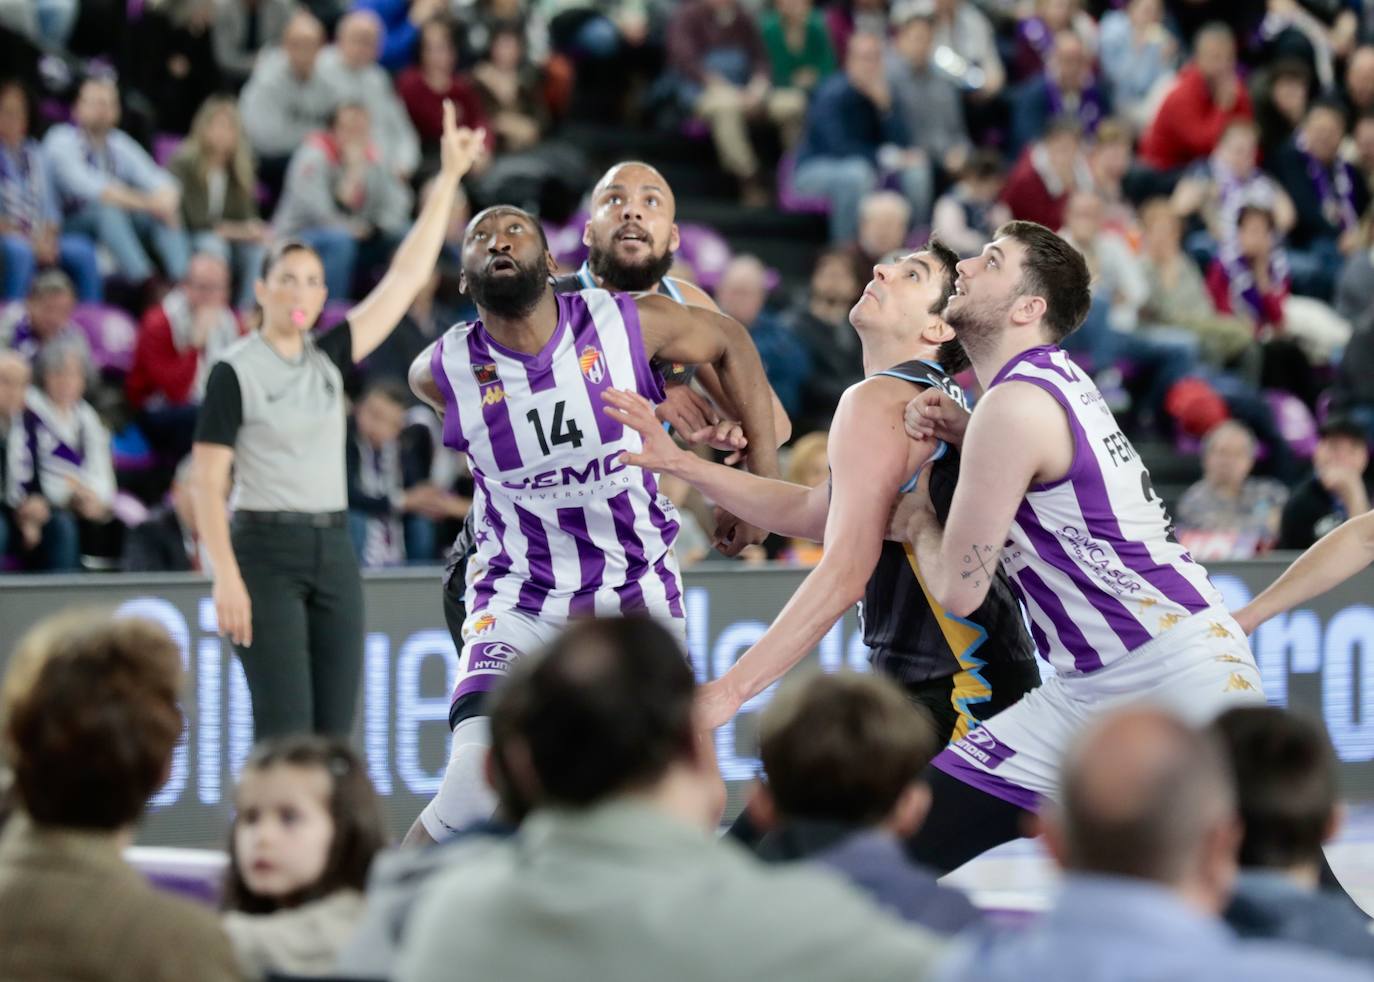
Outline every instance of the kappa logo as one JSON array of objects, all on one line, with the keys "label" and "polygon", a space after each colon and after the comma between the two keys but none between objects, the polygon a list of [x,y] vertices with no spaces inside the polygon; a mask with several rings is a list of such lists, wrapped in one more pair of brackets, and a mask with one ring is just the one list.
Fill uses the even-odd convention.
[{"label": "kappa logo", "polygon": [[584,377],[593,384],[598,384],[604,380],[606,374],[605,361],[600,351],[594,345],[586,345],[579,356],[579,364]]},{"label": "kappa logo", "polygon": [[497,404],[503,401],[506,396],[503,385],[498,384],[484,390],[482,396],[482,402],[484,406],[489,406]]},{"label": "kappa logo", "polygon": [[497,365],[494,363],[474,364],[471,366],[475,379],[479,385],[486,385],[497,383],[499,379],[497,372]]}]

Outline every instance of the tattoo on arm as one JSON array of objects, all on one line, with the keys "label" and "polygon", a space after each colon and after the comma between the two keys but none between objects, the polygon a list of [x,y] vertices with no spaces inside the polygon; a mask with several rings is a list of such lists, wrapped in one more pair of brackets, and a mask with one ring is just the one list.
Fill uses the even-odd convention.
[{"label": "tattoo on arm", "polygon": [[977,588],[991,582],[995,574],[998,561],[997,549],[990,545],[979,545],[975,543],[962,557],[963,569],[960,575],[963,580],[971,581],[973,587]]}]

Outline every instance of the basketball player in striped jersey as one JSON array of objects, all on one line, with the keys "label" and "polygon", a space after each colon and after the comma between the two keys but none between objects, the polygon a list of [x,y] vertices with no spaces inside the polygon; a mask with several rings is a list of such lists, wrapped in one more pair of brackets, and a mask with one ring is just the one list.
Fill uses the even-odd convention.
[{"label": "basketball player in striped jersey", "polygon": [[916,486],[918,475],[929,469],[937,500],[946,508],[959,471],[958,452],[936,438],[913,443],[903,432],[902,416],[909,399],[927,387],[964,397],[951,375],[967,365],[964,353],[938,313],[953,290],[957,254],[935,241],[922,250],[874,267],[873,278],[849,315],[862,345],[866,379],[848,388],[839,402],[828,437],[830,479],[816,488],[740,473],[681,450],[659,429],[650,404],[640,396],[616,391],[605,395],[613,417],[641,432],[645,448],[626,462],[684,479],[729,510],[780,535],[824,541],[823,557],[762,637],[722,677],[708,684],[701,694],[703,726],[717,727],[802,659],[852,604],[861,601],[864,636],[873,665],[902,684],[911,699],[930,713],[942,742],[959,738],[995,712],[1010,705],[1039,683],[1039,672],[1017,603],[1002,576],[975,612],[960,618],[933,606],[908,548],[883,540],[896,499]]},{"label": "basketball player in striped jersey", "polygon": [[672,503],[659,494],[653,474],[623,463],[621,455],[641,448],[640,436],[603,413],[600,394],[611,387],[628,388],[655,402],[662,400],[662,382],[650,362],[713,363],[740,418],[756,470],[776,475],[776,442],[762,363],[743,326],[719,313],[654,295],[635,296],[593,288],[559,295],[551,285],[554,263],[538,221],[518,208],[497,205],[475,216],[464,233],[461,284],[478,308],[479,320],[454,326],[417,359],[411,370],[411,387],[442,414],[444,445],[467,454],[474,480],[475,554],[466,571],[466,611],[453,711],[454,749],[440,791],[421,816],[411,838],[441,839],[474,819],[489,817],[493,802],[482,777],[488,736],[482,698],[501,680],[513,659],[544,646],[571,617],[641,614],[662,620],[685,641],[682,587],[672,547],[678,528]]},{"label": "basketball player in striped jersey", "polygon": [[[643,162],[625,161],[611,166],[592,189],[590,213],[582,234],[590,254],[579,271],[554,279],[555,291],[570,292],[599,287],[613,291],[659,293],[675,301],[718,310],[712,298],[695,284],[667,275],[679,244],[679,230],[675,220],[675,199],[671,186],[658,170]],[[655,362],[655,368],[664,378],[665,399],[656,408],[657,417],[689,444],[704,443],[747,460],[747,448],[738,414],[727,398],[712,365],[688,366]],[[446,621],[457,648],[462,648],[461,626],[466,619],[462,565],[473,551],[473,529],[468,521],[451,549],[443,581],[442,603]],[[739,523],[733,515],[717,512],[716,546],[725,555],[735,555],[748,544],[762,542],[766,535],[761,529]],[[780,445],[790,437],[791,422],[770,388],[776,437]],[[705,398],[693,388],[693,377],[710,398]]]},{"label": "basketball player in striped jersey", "polygon": [[937,602],[961,616],[977,608],[1004,569],[1028,612],[1033,639],[1056,673],[1033,692],[942,752],[932,764],[933,811],[910,846],[914,858],[944,872],[995,845],[1024,834],[1026,814],[1055,794],[1059,763],[1066,746],[1092,716],[1128,703],[1149,700],[1199,725],[1234,704],[1263,701],[1260,676],[1247,642],[1203,568],[1172,537],[1170,520],[1139,457],[1089,376],[1072,362],[1058,343],[1081,324],[1090,305],[1088,269],[1082,256],[1062,238],[1034,223],[1012,221],[978,257],[961,261],[956,288],[942,315],[968,353],[985,394],[970,415],[933,389],[919,395],[906,414],[910,434],[919,446],[936,436],[962,446],[962,467],[946,522],[940,523],[926,495],[912,495],[918,506],[907,526],[923,576]]}]

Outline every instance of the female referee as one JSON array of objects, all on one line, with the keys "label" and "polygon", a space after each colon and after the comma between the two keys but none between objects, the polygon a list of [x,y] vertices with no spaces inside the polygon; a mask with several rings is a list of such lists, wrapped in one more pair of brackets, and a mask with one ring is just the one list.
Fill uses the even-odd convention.
[{"label": "female referee", "polygon": [[[456,127],[453,105],[445,102],[441,173],[432,193],[379,285],[334,329],[315,340],[310,333],[326,301],[323,268],[313,249],[297,241],[280,242],[268,254],[254,292],[262,313],[259,330],[231,347],[210,372],[193,445],[193,481],[196,518],[212,566],[213,594],[220,633],[230,639],[244,669],[251,696],[256,739],[305,730],[347,737],[351,729],[361,674],[364,625],[361,579],[346,524],[344,372],[375,349],[393,330],[434,270],[460,180],[482,150],[483,133]],[[232,466],[234,474],[234,515],[231,533],[226,507]]]}]

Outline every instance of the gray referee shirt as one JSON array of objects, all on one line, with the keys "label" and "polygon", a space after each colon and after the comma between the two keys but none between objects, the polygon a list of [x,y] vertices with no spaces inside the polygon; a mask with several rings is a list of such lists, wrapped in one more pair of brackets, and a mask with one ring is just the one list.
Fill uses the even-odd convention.
[{"label": "gray referee shirt", "polygon": [[346,321],[319,338],[306,337],[304,349],[298,359],[286,359],[275,351],[257,331],[232,345],[211,370],[197,422],[195,441],[225,445],[234,449],[235,486],[231,502],[233,509],[319,513],[347,510],[345,467],[346,418],[343,373],[351,369],[351,326]]}]

